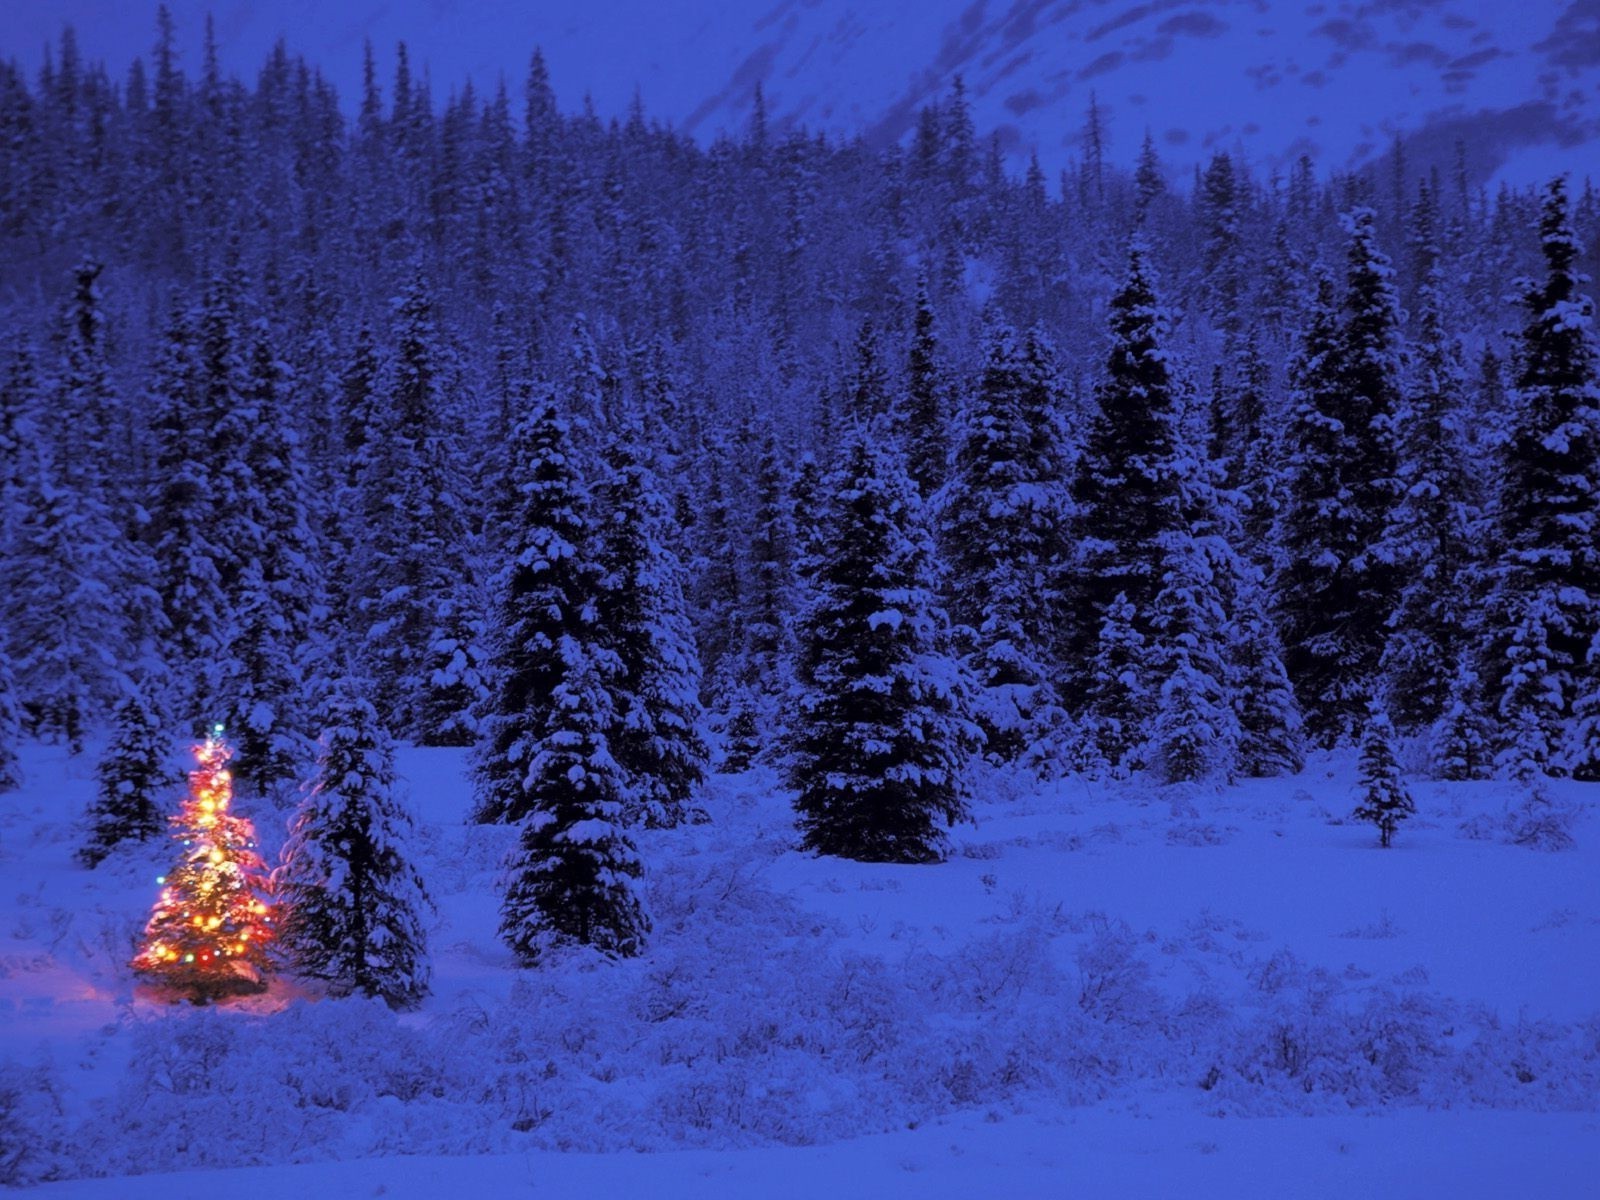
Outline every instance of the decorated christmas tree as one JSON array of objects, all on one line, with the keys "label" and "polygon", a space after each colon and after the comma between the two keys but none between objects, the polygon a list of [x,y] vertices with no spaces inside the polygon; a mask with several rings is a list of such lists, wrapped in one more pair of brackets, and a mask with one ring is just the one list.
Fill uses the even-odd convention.
[{"label": "decorated christmas tree", "polygon": [[218,725],[195,751],[199,769],[189,772],[190,794],[181,811],[172,818],[173,836],[184,850],[178,865],[157,880],[163,887],[145,931],[142,948],[131,965],[143,979],[187,996],[197,1002],[266,990],[267,946],[273,931],[273,910],[267,899],[266,867],[257,853],[253,823],[229,812],[233,780],[227,765],[232,753]]}]

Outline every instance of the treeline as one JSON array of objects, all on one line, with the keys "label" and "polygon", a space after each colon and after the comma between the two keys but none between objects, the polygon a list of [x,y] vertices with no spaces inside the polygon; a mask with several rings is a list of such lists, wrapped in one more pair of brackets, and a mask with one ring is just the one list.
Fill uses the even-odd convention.
[{"label": "treeline", "polygon": [[164,9],[154,49],[119,80],[79,57],[69,30],[37,79],[0,65],[0,251],[11,345],[0,385],[0,508],[6,653],[0,678],[0,775],[22,729],[77,745],[130,689],[170,724],[227,723],[249,783],[269,794],[300,772],[318,703],[355,678],[397,737],[476,748],[479,819],[520,822],[523,863],[508,886],[507,937],[526,953],[549,931],[627,951],[644,935],[629,828],[687,820],[713,745],[732,767],[765,758],[788,771],[810,847],[898,861],[938,858],[943,824],[966,810],[965,765],[974,752],[1048,772],[1149,772],[1168,782],[1293,772],[1304,750],[1389,727],[1427,736],[1441,776],[1600,774],[1600,415],[1591,303],[1580,280],[1600,249],[1600,197],[1471,187],[1466,146],[1453,177],[1408,172],[1400,149],[1375,171],[1320,178],[1304,159],[1283,179],[1216,153],[1189,192],[1174,188],[1148,137],[1133,173],[1106,163],[1104,122],[1091,112],[1083,160],[1051,182],[1034,164],[1019,178],[974,130],[959,81],[902,146],[872,148],[769,125],[758,92],[744,133],[700,146],[634,108],[622,121],[559,112],[537,52],[520,101],[463,87],[438,108],[401,47],[386,94],[372,60],[354,121],[313,67],[278,48],[252,87],[219,73],[208,34],[198,75],[184,73]]}]

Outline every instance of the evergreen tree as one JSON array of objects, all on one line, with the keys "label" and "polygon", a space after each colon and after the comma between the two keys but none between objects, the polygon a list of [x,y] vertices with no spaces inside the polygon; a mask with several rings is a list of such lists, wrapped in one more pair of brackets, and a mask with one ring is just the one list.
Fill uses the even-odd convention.
[{"label": "evergreen tree", "polygon": [[171,711],[196,720],[211,709],[218,681],[211,672],[222,650],[229,617],[217,558],[226,551],[214,542],[215,518],[211,441],[200,434],[208,427],[208,414],[203,411],[197,333],[186,300],[175,296],[148,391],[154,418],[156,472],[150,532],[155,568],[155,584],[168,627],[162,654],[169,668],[173,694],[167,698]]},{"label": "evergreen tree", "polygon": [[1431,757],[1436,777],[1448,781],[1465,781],[1488,778],[1492,764],[1491,731],[1483,714],[1483,696],[1478,676],[1464,655],[1453,673],[1444,709],[1434,726],[1431,745]]},{"label": "evergreen tree", "polygon": [[[1488,615],[1489,644],[1484,678],[1504,722],[1516,733],[1501,753],[1526,763],[1530,753],[1548,765],[1549,750],[1596,667],[1587,657],[1600,626],[1600,549],[1600,373],[1593,339],[1594,301],[1579,292],[1578,246],[1568,219],[1564,181],[1558,178],[1546,188],[1539,225],[1547,271],[1542,284],[1526,284],[1522,300],[1528,316],[1521,340],[1511,421],[1503,453],[1497,523],[1501,550]],[[1525,724],[1530,720],[1540,723],[1537,737]]]},{"label": "evergreen tree", "polygon": [[1279,559],[1274,588],[1287,665],[1311,737],[1328,744],[1353,731],[1377,675],[1385,637],[1383,618],[1394,609],[1396,576],[1384,538],[1395,490],[1394,424],[1402,362],[1392,268],[1375,244],[1371,209],[1356,209],[1349,219],[1349,266],[1342,315],[1326,275],[1319,280],[1317,298],[1291,372],[1292,409],[1286,433],[1286,473],[1277,533]]},{"label": "evergreen tree", "polygon": [[1389,624],[1391,633],[1382,658],[1386,707],[1404,729],[1431,724],[1442,713],[1450,687],[1448,671],[1459,655],[1467,633],[1465,572],[1470,564],[1477,517],[1473,500],[1473,485],[1467,469],[1468,449],[1461,425],[1466,413],[1464,379],[1457,348],[1443,326],[1441,270],[1432,262],[1417,294],[1420,308],[1416,370],[1398,416],[1400,454],[1398,476],[1402,491],[1387,534],[1390,555],[1405,582]]},{"label": "evergreen tree", "polygon": [[1600,640],[1589,653],[1589,668],[1573,701],[1572,714],[1564,748],[1563,765],[1574,779],[1583,782],[1600,782],[1600,661]]},{"label": "evergreen tree", "polygon": [[1370,709],[1362,734],[1359,768],[1360,802],[1353,815],[1355,819],[1372,822],[1379,829],[1381,847],[1389,848],[1399,823],[1415,813],[1415,805],[1402,777],[1395,753],[1393,725],[1380,707],[1374,704]]},{"label": "evergreen tree", "polygon": [[97,767],[98,791],[88,815],[88,841],[76,856],[84,866],[95,867],[118,845],[128,841],[144,841],[159,835],[167,825],[159,799],[178,779],[169,762],[170,747],[142,689],[133,688],[123,697],[115,712],[115,737]]},{"label": "evergreen tree", "polygon": [[1251,777],[1273,777],[1297,773],[1305,765],[1299,737],[1301,720],[1276,633],[1266,612],[1266,601],[1256,573],[1252,572],[1235,591],[1227,636],[1231,697],[1239,728],[1238,765],[1241,774]]},{"label": "evergreen tree", "polygon": [[638,809],[626,815],[659,826],[676,826],[689,814],[693,795],[704,779],[709,753],[700,734],[700,665],[684,600],[683,569],[673,548],[672,516],[637,424],[625,421],[606,457],[606,479],[601,492],[600,564],[601,588],[597,611],[602,636],[615,655],[619,674],[613,686],[615,726],[609,733],[611,753],[627,777]]},{"label": "evergreen tree", "polygon": [[1036,337],[1022,344],[1008,325],[992,320],[983,374],[964,403],[950,482],[940,497],[939,530],[948,569],[947,592],[952,614],[971,643],[967,661],[982,690],[977,714],[986,732],[990,753],[1004,760],[1015,758],[1034,738],[1054,707],[1055,649],[1060,640],[1061,582],[1066,542],[1066,498],[1060,485],[1066,464],[1055,416],[1058,400],[1047,347]]},{"label": "evergreen tree", "polygon": [[967,717],[968,683],[947,649],[947,625],[932,592],[931,549],[916,491],[896,453],[869,431],[856,431],[831,482],[825,542],[807,566],[812,598],[800,624],[800,700],[790,745],[794,757],[789,772],[805,846],[812,851],[865,861],[932,862],[943,857],[945,840],[940,824],[965,818],[965,764],[977,734]]},{"label": "evergreen tree", "polygon": [[913,320],[913,335],[906,368],[905,433],[909,469],[925,501],[933,497],[945,481],[949,454],[948,433],[939,360],[940,351],[926,276],[919,274]]},{"label": "evergreen tree", "polygon": [[616,723],[603,675],[586,648],[565,636],[560,651],[568,667],[552,693],[551,711],[536,749],[529,758],[522,790],[529,804],[518,845],[506,865],[506,894],[501,909],[500,935],[525,965],[535,965],[553,945],[578,943],[610,955],[631,956],[640,952],[651,924],[637,883],[643,868],[623,823],[633,797],[623,770],[611,755],[606,732]]},{"label": "evergreen tree", "polygon": [[285,367],[269,344],[265,325],[257,328],[246,375],[244,407],[252,419],[238,465],[224,463],[236,520],[253,528],[256,555],[239,566],[233,582],[234,622],[225,645],[219,704],[237,740],[247,779],[266,795],[298,776],[309,745],[310,714],[304,710],[305,682],[323,647],[317,645],[317,631],[326,612],[320,568],[321,553],[311,528],[307,482],[299,439],[292,422]]},{"label": "evergreen tree", "polygon": [[577,462],[570,423],[561,416],[552,393],[547,392],[518,428],[509,451],[518,504],[515,527],[519,537],[494,583],[494,607],[490,635],[493,689],[475,762],[476,820],[482,823],[520,823],[534,808],[538,799],[531,791],[533,762],[557,712],[556,691],[580,664],[593,673],[596,659],[585,649],[596,640],[595,603],[602,583],[598,564],[591,558],[592,526],[589,494]]},{"label": "evergreen tree", "polygon": [[1161,586],[1162,535],[1183,527],[1182,499],[1174,469],[1180,443],[1181,399],[1170,353],[1164,345],[1167,321],[1156,295],[1145,242],[1136,236],[1130,247],[1126,275],[1110,306],[1111,347],[1103,380],[1098,387],[1087,442],[1072,479],[1080,535],[1075,594],[1076,634],[1068,641],[1067,664],[1086,661],[1092,653],[1087,643],[1089,632],[1101,628],[1111,602],[1120,595],[1131,607],[1135,622],[1148,622],[1153,617],[1155,597]]},{"label": "evergreen tree", "polygon": [[366,515],[366,544],[358,577],[366,599],[366,654],[375,684],[374,704],[382,711],[398,715],[396,734],[413,737],[433,678],[428,650],[441,636],[440,612],[465,574],[464,552],[468,534],[452,423],[456,415],[445,392],[449,363],[435,320],[433,299],[418,272],[397,300],[396,350],[380,392],[380,406],[387,416],[380,440],[367,457],[362,482]]},{"label": "evergreen tree", "polygon": [[482,731],[480,716],[491,696],[491,670],[486,628],[479,591],[465,579],[439,601],[433,633],[425,661],[428,672],[426,683],[418,702],[417,740],[420,745],[465,747],[473,745]]},{"label": "evergreen tree", "polygon": [[279,942],[302,974],[325,981],[334,995],[360,994],[381,998],[396,1010],[414,1007],[428,994],[430,975],[424,917],[431,904],[412,858],[413,823],[399,796],[394,772],[392,742],[369,701],[345,686],[335,691],[321,715],[322,730],[315,772],[295,813],[273,885],[284,912]]},{"label": "evergreen tree", "polygon": [[1147,725],[1154,705],[1147,670],[1147,645],[1131,602],[1120,592],[1107,608],[1097,635],[1088,681],[1086,704],[1090,717],[1090,732],[1099,756],[1113,770],[1121,774],[1143,764],[1140,753],[1146,742]]},{"label": "evergreen tree", "polygon": [[708,705],[722,707],[736,685],[744,642],[743,615],[745,611],[744,592],[736,550],[738,544],[725,474],[732,457],[727,442],[719,437],[708,440],[702,448],[705,480],[692,538],[697,551],[690,573],[690,610],[695,618],[695,636],[703,666],[701,697]]},{"label": "evergreen tree", "polygon": [[1163,587],[1156,597],[1153,623],[1155,634],[1148,670],[1159,691],[1150,736],[1149,762],[1165,783],[1207,780],[1230,781],[1237,764],[1240,738],[1239,722],[1226,689],[1225,616],[1211,568],[1200,545],[1187,533],[1168,535],[1164,556]]},{"label": "evergreen tree", "polygon": [[57,486],[48,464],[40,462],[18,547],[6,564],[9,594],[4,601],[14,651],[18,690],[31,727],[40,734],[63,737],[73,754],[81,751],[98,714],[113,702],[123,680],[121,665],[127,648],[121,598],[115,589],[124,576],[120,534],[101,503],[85,491]]},{"label": "evergreen tree", "polygon": [[787,502],[787,481],[780,446],[769,425],[763,433],[755,476],[755,508],[750,548],[751,586],[745,629],[745,680],[770,696],[787,690],[783,674],[791,658],[789,615],[793,609],[794,540],[793,518]]},{"label": "evergreen tree", "polygon": [[3,636],[4,630],[0,627],[0,794],[18,788],[25,782],[18,756],[23,728],[23,714],[9,655],[2,649],[7,644]]}]

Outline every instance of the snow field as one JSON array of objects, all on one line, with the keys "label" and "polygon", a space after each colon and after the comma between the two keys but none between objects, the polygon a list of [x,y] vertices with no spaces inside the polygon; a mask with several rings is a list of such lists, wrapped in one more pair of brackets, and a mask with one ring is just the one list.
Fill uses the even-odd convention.
[{"label": "snow field", "polygon": [[[496,937],[498,862],[515,830],[471,825],[461,752],[403,749],[398,763],[419,819],[419,868],[435,900],[435,993],[420,1012],[397,1017],[377,1002],[320,1000],[284,977],[267,997],[204,1009],[167,1008],[135,995],[127,966],[166,848],[120,851],[93,873],[72,865],[76,820],[92,794],[91,760],[30,746],[25,790],[0,798],[0,966],[0,1142],[16,1178],[104,1176],[50,1186],[61,1195],[201,1195],[214,1168],[247,1189],[416,1196],[478,1186],[566,1195],[608,1184],[664,1195],[969,1195],[1015,1181],[1014,1195],[1060,1195],[1097,1187],[1121,1194],[1238,1194],[1260,1178],[1283,1182],[1273,1194],[1335,1195],[1382,1182],[1385,1194],[1498,1195],[1519,1179],[1535,1195],[1579,1195],[1594,1166],[1600,1073],[1600,886],[1590,787],[1555,785],[1578,813],[1575,850],[1551,855],[1462,832],[1507,802],[1498,785],[1414,783],[1420,813],[1382,853],[1368,825],[1351,822],[1353,763],[1318,760],[1300,777],[1208,792],[987,777],[949,863],[931,868],[858,864],[797,854],[788,798],[764,769],[713,781],[707,825],[639,834],[655,928],[645,956],[618,964],[575,952],[538,971],[520,971]],[[281,814],[241,800],[273,852]]]}]

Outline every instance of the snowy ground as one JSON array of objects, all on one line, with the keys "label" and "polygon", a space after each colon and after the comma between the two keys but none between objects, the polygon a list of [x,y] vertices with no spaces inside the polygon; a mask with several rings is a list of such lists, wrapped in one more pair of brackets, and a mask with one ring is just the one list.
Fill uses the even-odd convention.
[{"label": "snowy ground", "polygon": [[[1217,795],[991,778],[949,864],[914,869],[819,860],[795,852],[787,803],[765,771],[714,782],[708,826],[643,836],[657,932],[644,959],[612,965],[579,954],[540,972],[519,972],[496,939],[496,864],[511,831],[465,826],[464,759],[454,751],[401,752],[422,829],[421,868],[435,899],[435,994],[420,1013],[396,1019],[378,1005],[318,1000],[285,980],[267,998],[204,1011],[161,1007],[135,996],[126,966],[167,851],[131,851],[90,872],[73,865],[74,824],[93,792],[92,760],[37,746],[27,755],[28,787],[0,801],[0,1059],[0,1164],[24,1146],[26,1170],[89,1177],[44,1185],[44,1196],[360,1195],[575,1195],[603,1188],[653,1196],[1197,1196],[1589,1196],[1600,1166],[1600,787],[1559,783],[1554,799],[1576,812],[1576,848],[1555,854],[1508,843],[1498,824],[1508,798],[1502,786],[1415,783],[1419,814],[1382,853],[1369,827],[1343,822],[1352,804],[1348,763],[1319,763],[1295,780],[1251,783]],[[243,803],[270,842],[281,815]]]}]

